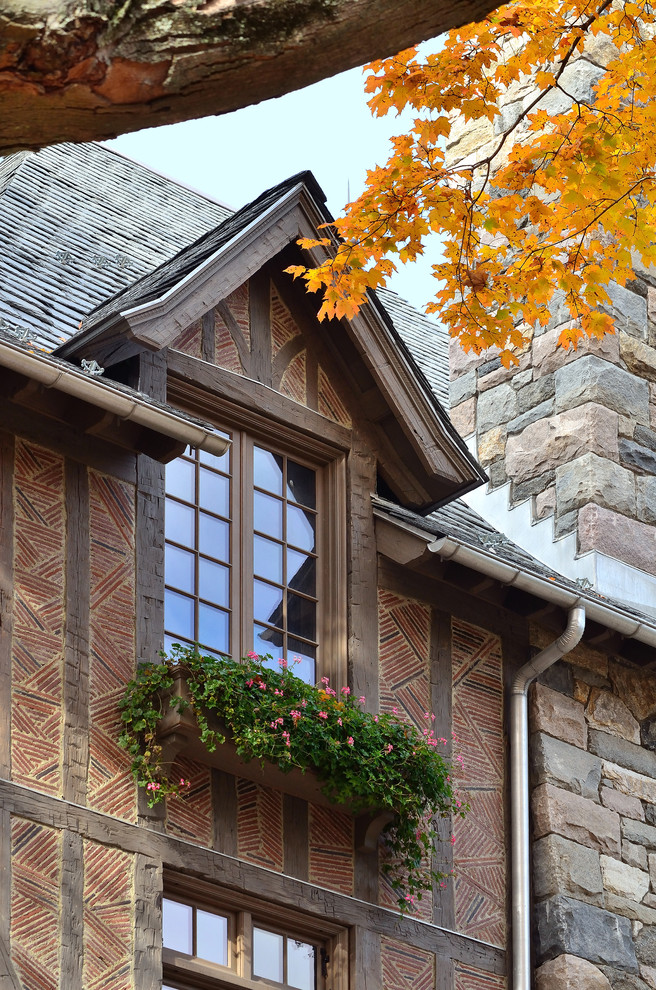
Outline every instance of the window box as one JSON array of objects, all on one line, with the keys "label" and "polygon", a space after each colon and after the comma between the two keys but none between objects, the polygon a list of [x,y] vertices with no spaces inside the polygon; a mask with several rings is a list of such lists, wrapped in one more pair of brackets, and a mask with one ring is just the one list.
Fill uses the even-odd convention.
[{"label": "window box", "polygon": [[[296,766],[287,774],[271,763],[263,764],[255,758],[245,762],[231,739],[230,729],[212,712],[207,712],[209,726],[227,738],[211,752],[200,739],[200,731],[191,704],[182,712],[172,709],[168,704],[170,697],[180,697],[191,701],[184,668],[180,668],[171,689],[162,693],[162,716],[158,724],[157,739],[162,748],[162,762],[169,765],[182,756],[269,787],[316,804],[352,814],[351,807],[332,802],[322,791],[322,783],[312,768],[303,772]],[[355,815],[355,832],[356,848],[361,851],[375,851],[381,831],[394,819],[390,810],[373,810]]]}]

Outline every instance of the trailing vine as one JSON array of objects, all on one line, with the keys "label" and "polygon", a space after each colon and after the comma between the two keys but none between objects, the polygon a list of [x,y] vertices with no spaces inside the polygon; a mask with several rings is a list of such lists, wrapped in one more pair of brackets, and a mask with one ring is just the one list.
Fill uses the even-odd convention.
[{"label": "trailing vine", "polygon": [[[397,713],[370,714],[363,709],[365,698],[354,698],[346,686],[334,691],[326,677],[318,687],[305,684],[282,660],[278,670],[265,666],[265,660],[252,653],[241,661],[203,656],[192,649],[174,646],[170,656],[157,663],[142,664],[121,702],[123,729],[119,741],[132,757],[132,772],[138,784],[146,789],[151,807],[168,795],[184,794],[189,782],[172,774],[162,761],[162,749],[157,740],[157,725],[168,708],[182,712],[191,704],[202,741],[211,752],[226,739],[208,724],[208,711],[222,717],[241,759],[274,763],[283,772],[312,769],[323,784],[323,793],[334,803],[348,805],[355,812],[389,810],[394,817],[382,834],[390,856],[383,866],[402,910],[409,910],[435,882],[444,884],[447,875],[432,867],[437,817],[463,816],[467,809],[455,792],[453,763],[446,756],[447,740],[435,737],[429,713],[425,713],[426,726],[423,731],[400,719]],[[185,675],[191,701],[171,694],[177,674]]]}]

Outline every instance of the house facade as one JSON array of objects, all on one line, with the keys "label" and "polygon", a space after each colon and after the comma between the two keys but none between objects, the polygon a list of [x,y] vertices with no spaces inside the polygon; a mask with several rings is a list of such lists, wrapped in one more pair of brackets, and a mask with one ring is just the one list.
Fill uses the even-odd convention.
[{"label": "house facade", "polygon": [[[448,382],[446,346],[432,324],[390,293],[380,293],[353,321],[319,326],[314,304],[284,271],[301,257],[295,242],[328,218],[321,191],[309,172],[294,176],[235,213],[100,147],[61,147],[5,160],[0,179],[0,218],[5,229],[0,291],[2,599],[0,630],[2,719],[0,976],[11,990],[143,990],[278,986],[311,990],[494,990],[521,986],[513,935],[529,926],[537,986],[636,989],[656,986],[656,851],[654,618],[624,594],[617,601],[558,569],[460,500],[487,483],[478,461],[445,411]],[[373,711],[393,711],[422,728],[426,712],[463,761],[459,784],[471,808],[465,819],[445,823],[434,861],[456,877],[402,917],[383,871],[385,839],[371,843],[352,814],[292,792],[264,771],[238,770],[183,745],[174,753],[176,773],[190,782],[186,796],[151,808],[129,772],[130,757],[119,746],[121,698],[139,663],[153,660],[173,642],[196,643],[215,653],[299,656],[302,677],[350,688]],[[531,740],[532,833],[522,838],[511,714],[518,678],[536,652],[546,665],[531,693]],[[528,899],[515,889],[512,850],[532,838]],[[566,644],[558,638],[584,612],[588,620]]]}]

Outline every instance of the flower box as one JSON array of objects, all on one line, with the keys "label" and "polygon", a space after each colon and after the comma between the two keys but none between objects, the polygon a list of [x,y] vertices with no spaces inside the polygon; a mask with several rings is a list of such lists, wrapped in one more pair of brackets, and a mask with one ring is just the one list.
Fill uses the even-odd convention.
[{"label": "flower box", "polygon": [[[271,763],[263,763],[256,759],[246,760],[238,754],[229,729],[221,719],[211,712],[206,713],[209,727],[227,738],[211,752],[200,739],[200,730],[191,705],[181,712],[171,708],[168,703],[171,697],[181,697],[192,702],[184,670],[178,670],[172,688],[162,694],[162,716],[157,727],[157,739],[162,748],[162,763],[170,766],[178,757],[182,756],[321,806],[330,807],[353,815],[352,807],[334,803],[323,793],[322,784],[315,772],[309,769],[304,772],[296,766],[287,774]],[[354,816],[356,848],[362,851],[375,851],[381,831],[393,820],[393,814],[388,809],[361,813]]]}]

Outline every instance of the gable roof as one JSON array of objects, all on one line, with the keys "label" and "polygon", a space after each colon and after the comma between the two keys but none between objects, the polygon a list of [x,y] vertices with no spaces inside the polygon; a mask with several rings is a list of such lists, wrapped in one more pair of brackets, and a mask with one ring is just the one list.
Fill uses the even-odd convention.
[{"label": "gable roof", "polygon": [[227,218],[232,210],[100,145],[59,145],[34,152],[21,152],[0,161],[0,315],[11,324],[28,325],[35,344],[50,351],[77,332],[79,321],[104,300],[132,283]]}]

